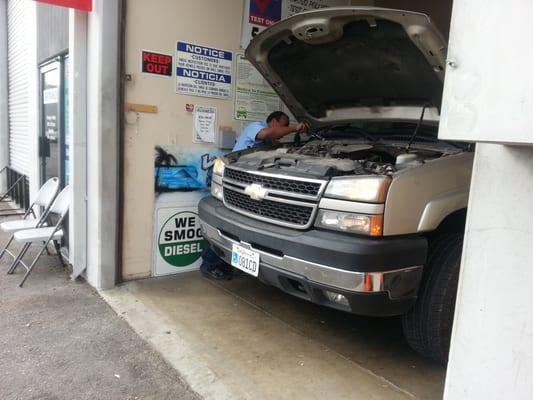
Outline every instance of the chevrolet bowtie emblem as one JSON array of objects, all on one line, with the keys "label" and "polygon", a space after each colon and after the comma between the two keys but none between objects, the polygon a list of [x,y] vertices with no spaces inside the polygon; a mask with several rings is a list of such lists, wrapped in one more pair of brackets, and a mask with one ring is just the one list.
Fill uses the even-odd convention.
[{"label": "chevrolet bowtie emblem", "polygon": [[252,184],[247,186],[244,190],[245,194],[247,194],[250,198],[254,200],[259,201],[263,200],[266,196],[267,194],[267,190],[260,185],[258,184]]}]

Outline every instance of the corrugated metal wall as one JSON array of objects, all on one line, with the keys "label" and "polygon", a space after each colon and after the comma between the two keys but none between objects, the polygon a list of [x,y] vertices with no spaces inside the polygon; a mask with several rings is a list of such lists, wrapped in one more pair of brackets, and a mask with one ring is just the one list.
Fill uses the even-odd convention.
[{"label": "corrugated metal wall", "polygon": [[30,160],[32,135],[37,135],[36,131],[31,133],[31,125],[30,112],[34,113],[38,110],[30,110],[30,90],[36,90],[30,87],[31,82],[30,75],[34,70],[31,64],[32,34],[35,29],[28,29],[28,21],[31,21],[31,2],[27,0],[8,0],[8,72],[9,92],[8,96],[9,120],[10,167],[23,174],[30,176],[30,161],[35,164],[36,160]]}]

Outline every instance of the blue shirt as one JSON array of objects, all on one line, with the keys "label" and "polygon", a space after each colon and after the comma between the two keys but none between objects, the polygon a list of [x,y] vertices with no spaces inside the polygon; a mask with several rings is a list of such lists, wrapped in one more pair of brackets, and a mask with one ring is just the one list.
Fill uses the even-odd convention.
[{"label": "blue shirt", "polygon": [[235,151],[247,149],[263,143],[264,141],[255,139],[260,130],[268,127],[268,124],[265,122],[252,122],[243,130],[239,136],[233,149]]}]

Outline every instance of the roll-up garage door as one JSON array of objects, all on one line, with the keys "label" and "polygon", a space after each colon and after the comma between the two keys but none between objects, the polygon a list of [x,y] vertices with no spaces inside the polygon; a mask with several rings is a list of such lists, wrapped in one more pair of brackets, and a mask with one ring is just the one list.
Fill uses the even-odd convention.
[{"label": "roll-up garage door", "polygon": [[30,168],[31,129],[30,124],[30,76],[32,72],[30,51],[31,47],[31,32],[35,32],[27,25],[31,18],[31,1],[25,0],[8,0],[8,70],[9,92],[8,98],[9,116],[9,128],[10,166],[18,172],[29,176]]}]

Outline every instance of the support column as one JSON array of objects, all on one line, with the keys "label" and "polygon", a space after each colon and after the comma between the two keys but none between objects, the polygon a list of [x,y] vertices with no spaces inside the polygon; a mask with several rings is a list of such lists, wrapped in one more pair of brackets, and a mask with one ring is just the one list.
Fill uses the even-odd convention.
[{"label": "support column", "polygon": [[88,226],[87,249],[88,253],[87,276],[89,283],[99,289],[112,288],[115,284],[118,261],[118,224],[119,212],[118,201],[119,179],[119,113],[121,108],[119,102],[120,0],[93,0],[93,12],[89,13],[88,38],[88,96],[87,119],[87,143],[88,147],[87,160]]},{"label": "support column", "polygon": [[[8,103],[8,80],[7,49],[7,1],[0,1],[0,169],[9,164],[9,126]],[[6,185],[5,172],[0,177],[0,193],[4,193],[7,188]]]},{"label": "support column", "polygon": [[533,147],[490,144],[479,144],[476,151],[459,285],[454,328],[444,398],[448,400],[481,399],[531,399],[533,392],[533,302],[532,294],[533,270]]},{"label": "support column", "polygon": [[76,278],[86,269],[87,263],[87,12],[69,10],[69,52],[70,72],[69,76],[70,100],[69,106],[71,141],[70,145],[71,203],[69,218],[69,255],[73,270],[72,278]]}]

